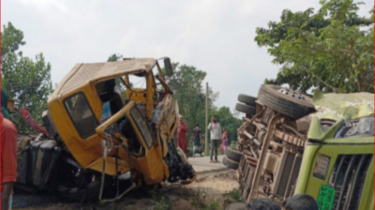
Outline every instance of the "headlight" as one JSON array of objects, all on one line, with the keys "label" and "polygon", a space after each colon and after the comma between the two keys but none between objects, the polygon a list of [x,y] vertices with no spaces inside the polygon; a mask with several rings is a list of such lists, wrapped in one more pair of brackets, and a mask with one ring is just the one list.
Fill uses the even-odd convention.
[{"label": "headlight", "polygon": [[371,117],[366,117],[349,121],[345,122],[344,122],[343,126],[339,129],[335,136],[335,138],[345,138],[357,136],[357,137],[374,136],[374,116],[369,116]]},{"label": "headlight", "polygon": [[328,171],[330,163],[330,157],[322,154],[318,154],[314,170],[313,176],[320,179],[325,180],[328,173]]}]

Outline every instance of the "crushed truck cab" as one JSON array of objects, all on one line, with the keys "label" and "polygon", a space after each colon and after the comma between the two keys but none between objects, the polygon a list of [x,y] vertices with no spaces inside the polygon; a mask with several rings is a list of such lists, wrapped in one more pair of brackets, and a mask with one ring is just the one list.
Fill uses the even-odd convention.
[{"label": "crushed truck cab", "polygon": [[[151,186],[159,184],[164,181],[190,183],[195,180],[195,172],[182,153],[176,145],[176,130],[178,119],[178,103],[173,97],[173,93],[166,83],[161,67],[156,59],[144,58],[140,59],[130,59],[114,62],[83,64],[77,64],[61,82],[48,100],[48,109],[43,114],[43,120],[55,149],[59,154],[59,166],[50,170],[51,175],[44,181],[52,184],[61,197],[70,200],[79,200],[83,198],[98,199],[105,201],[106,196],[118,198],[136,186],[147,185]],[[169,58],[164,58],[165,70],[169,76],[172,72]],[[138,87],[134,80],[143,82],[142,86]],[[33,139],[29,139],[26,144],[36,144]],[[29,170],[38,170],[38,168],[33,168]],[[26,152],[28,147],[23,147]],[[110,186],[116,186],[113,190]]]}]

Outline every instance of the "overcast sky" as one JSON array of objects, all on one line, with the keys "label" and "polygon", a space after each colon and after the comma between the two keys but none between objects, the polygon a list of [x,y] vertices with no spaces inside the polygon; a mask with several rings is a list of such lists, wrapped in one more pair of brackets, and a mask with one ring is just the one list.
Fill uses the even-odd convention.
[{"label": "overcast sky", "polygon": [[[157,58],[165,56],[171,57],[172,61],[194,66],[207,72],[206,80],[212,88],[220,93],[216,106],[228,106],[233,110],[237,101],[237,94],[242,93],[256,96],[259,87],[263,82],[265,78],[275,78],[279,67],[271,63],[272,58],[267,52],[266,48],[259,48],[254,41],[256,27],[266,27],[270,20],[278,21],[283,9],[287,8],[293,11],[301,11],[310,7],[319,8],[319,0],[243,0],[233,1],[225,0],[177,1],[156,1],[84,0],[1,0],[1,24],[3,25],[10,21],[17,28],[23,31],[26,45],[21,48],[25,55],[34,58],[36,54],[42,52],[47,60],[52,66],[52,79],[54,84],[60,82],[76,63],[100,62],[105,61],[112,53],[119,53],[126,57],[152,57]],[[374,4],[372,0],[365,0],[366,5],[361,8],[360,14],[365,16]]]}]

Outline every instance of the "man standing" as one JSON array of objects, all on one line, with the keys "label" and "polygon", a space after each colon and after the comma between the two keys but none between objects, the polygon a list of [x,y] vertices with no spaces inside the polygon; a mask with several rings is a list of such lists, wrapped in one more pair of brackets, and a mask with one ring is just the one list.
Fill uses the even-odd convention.
[{"label": "man standing", "polygon": [[193,130],[193,158],[195,155],[197,151],[199,153],[201,157],[203,157],[202,152],[200,147],[201,145],[202,137],[202,133],[200,128],[198,124],[196,124],[195,128]]},{"label": "man standing", "polygon": [[208,130],[210,130],[211,143],[211,147],[210,158],[211,163],[213,163],[213,155],[215,155],[215,162],[218,163],[219,161],[218,162],[217,152],[221,137],[222,136],[220,124],[217,121],[216,116],[212,116],[211,121],[208,126]]},{"label": "man standing", "polygon": [[12,210],[12,193],[13,185],[16,181],[17,171],[17,140],[18,134],[17,130],[15,126],[12,122],[5,118],[1,114],[1,210]]},{"label": "man standing", "polygon": [[178,147],[180,147],[187,157],[187,134],[188,128],[187,124],[184,123],[183,118],[180,114],[180,121],[178,127],[177,136],[178,134]]}]

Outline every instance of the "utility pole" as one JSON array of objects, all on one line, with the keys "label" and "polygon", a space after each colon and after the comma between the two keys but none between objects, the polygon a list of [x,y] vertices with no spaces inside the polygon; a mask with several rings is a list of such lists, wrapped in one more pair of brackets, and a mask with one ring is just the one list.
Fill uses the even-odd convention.
[{"label": "utility pole", "polygon": [[208,82],[206,82],[206,89],[205,106],[205,155],[210,155],[207,153],[209,153],[208,136],[208,128],[207,130],[208,122],[208,103],[209,89]]}]

